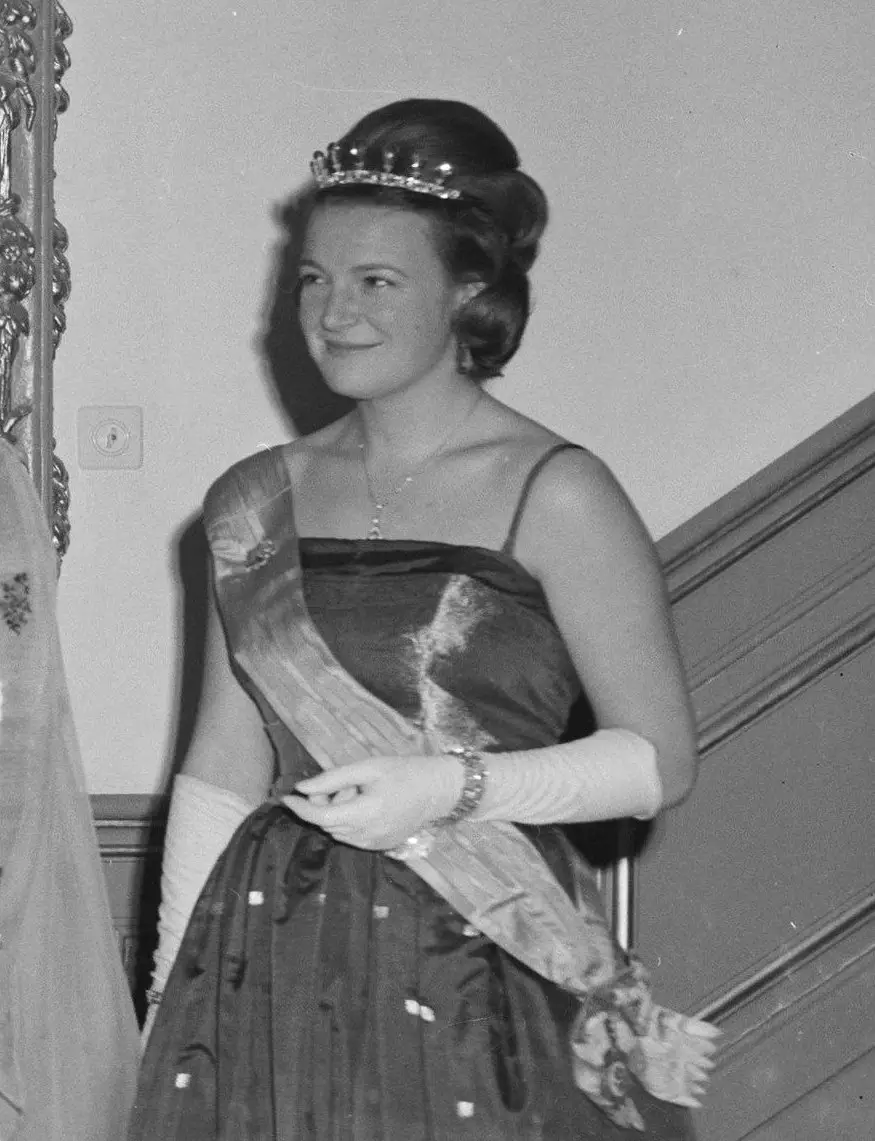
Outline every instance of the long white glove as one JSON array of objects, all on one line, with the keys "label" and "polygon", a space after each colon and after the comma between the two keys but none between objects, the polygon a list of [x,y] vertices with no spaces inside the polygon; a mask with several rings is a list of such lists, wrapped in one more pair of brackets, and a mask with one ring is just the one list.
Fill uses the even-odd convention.
[{"label": "long white glove", "polygon": [[633,816],[647,820],[657,814],[663,802],[663,789],[657,765],[656,749],[646,739],[629,730],[613,728],[600,730],[583,739],[535,749],[483,755],[488,772],[483,798],[471,818],[531,824],[592,822]]},{"label": "long white glove", "polygon": [[150,992],[150,1013],[153,1017],[147,1019],[146,1036],[154,1018],[154,1002],[162,992],[176,957],[192,911],[209,874],[237,828],[256,806],[249,804],[234,793],[191,776],[181,774],[175,778],[164,843],[158,928],[159,941],[154,957],[154,967]]}]

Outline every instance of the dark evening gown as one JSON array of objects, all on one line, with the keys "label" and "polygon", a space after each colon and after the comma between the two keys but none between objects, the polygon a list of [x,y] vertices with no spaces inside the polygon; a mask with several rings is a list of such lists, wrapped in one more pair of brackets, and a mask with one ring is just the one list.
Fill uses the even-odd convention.
[{"label": "dark evening gown", "polygon": [[[578,1001],[509,955],[474,927],[403,862],[341,844],[269,800],[240,827],[206,883],[171,975],[145,1058],[130,1141],[463,1141],[557,1141],[645,1137],[668,1141],[692,1138],[688,1110],[635,1090],[645,1132],[615,1126],[574,1084],[568,1038]],[[560,739],[580,682],[537,581],[512,557],[512,534],[501,551],[420,541],[298,539],[305,609],[337,664],[380,701],[437,738],[466,741],[487,751],[537,748]],[[241,680],[258,704],[278,755],[281,789],[320,769],[237,661]],[[586,870],[559,827],[524,828],[567,893]],[[248,556],[276,594],[275,539],[270,523]],[[226,616],[234,596],[219,597]]]}]

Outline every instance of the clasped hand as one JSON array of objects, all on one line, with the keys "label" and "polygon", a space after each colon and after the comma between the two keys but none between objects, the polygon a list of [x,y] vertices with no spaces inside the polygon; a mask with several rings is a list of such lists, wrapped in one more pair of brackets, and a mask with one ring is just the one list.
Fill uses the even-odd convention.
[{"label": "clasped hand", "polygon": [[298,782],[295,794],[283,797],[285,804],[301,819],[317,826],[342,843],[369,850],[386,850],[396,847],[427,825],[451,812],[460,795],[464,780],[463,768],[456,756],[438,755],[425,757],[379,757],[351,763]]}]

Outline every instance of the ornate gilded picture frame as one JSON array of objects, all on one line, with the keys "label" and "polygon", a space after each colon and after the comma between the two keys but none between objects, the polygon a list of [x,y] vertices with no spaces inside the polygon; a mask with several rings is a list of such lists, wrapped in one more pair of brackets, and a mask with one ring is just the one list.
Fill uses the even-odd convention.
[{"label": "ornate gilded picture frame", "polygon": [[54,453],[53,420],[53,361],[65,327],[64,306],[70,291],[70,270],[66,255],[68,235],[54,213],[54,147],[59,117],[69,102],[62,81],[70,62],[65,42],[73,30],[71,21],[58,0],[0,0],[0,432],[17,442],[26,454],[30,471],[52,525],[53,537],[60,559],[68,547],[70,530],[67,470]]}]

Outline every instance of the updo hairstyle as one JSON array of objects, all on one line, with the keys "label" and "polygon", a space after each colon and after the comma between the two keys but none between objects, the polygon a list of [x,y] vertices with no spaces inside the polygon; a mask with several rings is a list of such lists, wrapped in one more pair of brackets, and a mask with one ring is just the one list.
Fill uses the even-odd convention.
[{"label": "updo hairstyle", "polygon": [[363,184],[346,184],[326,187],[318,191],[314,201],[364,201],[412,210],[432,218],[437,252],[456,283],[482,282],[485,287],[459,309],[453,327],[460,349],[460,367],[472,380],[481,381],[497,375],[518,349],[530,312],[529,270],[535,260],[548,215],[547,199],[537,183],[519,169],[518,152],[503,131],[487,115],[462,102],[432,99],[412,99],[395,102],[366,115],[339,140],[340,153],[347,156],[352,148],[368,170],[381,170],[385,153],[392,151],[396,170],[406,170],[415,158],[421,163],[422,178],[429,178],[442,163],[452,164],[453,172],[446,180],[446,188],[460,191],[458,199],[443,199],[398,188]]}]

